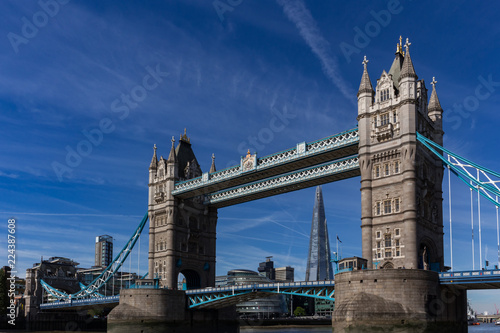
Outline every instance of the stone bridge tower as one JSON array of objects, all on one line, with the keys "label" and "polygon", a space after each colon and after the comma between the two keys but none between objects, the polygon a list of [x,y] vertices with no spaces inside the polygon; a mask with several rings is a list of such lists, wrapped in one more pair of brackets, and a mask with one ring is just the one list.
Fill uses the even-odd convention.
[{"label": "stone bridge tower", "polygon": [[366,56],[363,62],[364,68],[358,94],[358,124],[360,140],[359,153],[361,173],[362,231],[362,255],[368,260],[368,268],[410,268],[440,271],[444,269],[443,248],[442,188],[443,168],[441,162],[417,142],[416,135],[417,131],[439,144],[443,143],[442,110],[435,89],[435,80],[431,83],[433,88],[429,103],[427,101],[427,90],[423,80],[418,80],[410,55],[408,38],[404,50],[400,39],[395,57],[389,72],[383,71],[377,82],[374,92],[368,73]]},{"label": "stone bridge tower", "polygon": [[[188,289],[215,286],[216,238],[217,209],[204,205],[202,197],[180,200],[171,195],[175,182],[200,177],[202,172],[192,149],[190,141],[185,131],[175,148],[173,138],[172,145],[167,161],[162,157],[158,160],[156,153],[156,144],[149,170],[149,187],[148,206],[150,226],[149,231],[149,254],[148,259],[149,271],[149,278],[158,278],[161,286],[177,290],[178,277],[181,272],[185,276]],[[215,171],[215,166],[212,158],[211,172]]]}]

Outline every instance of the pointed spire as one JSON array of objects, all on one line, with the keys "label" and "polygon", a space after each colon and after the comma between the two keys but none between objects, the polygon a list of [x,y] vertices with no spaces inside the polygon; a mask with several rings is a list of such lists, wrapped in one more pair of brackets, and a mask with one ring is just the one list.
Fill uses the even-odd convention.
[{"label": "pointed spire", "polygon": [[172,145],[171,148],[167,162],[171,163],[175,163],[176,161],[176,156],[174,144],[175,144],[175,140],[173,136],[172,135],[171,143],[172,141]]},{"label": "pointed spire", "polygon": [[211,167],[209,173],[212,173],[216,171],[215,162],[215,156],[216,155],[212,154],[212,162]]},{"label": "pointed spire", "polygon": [[417,78],[410,55],[409,49],[410,43],[408,37],[404,46],[406,50],[404,59],[401,70],[401,78],[410,77],[412,77]]},{"label": "pointed spire", "polygon": [[332,266],[327,224],[321,186],[317,186],[316,190],[312,221],[310,240],[308,258],[306,272],[306,281],[312,281],[329,280],[333,279],[333,271]]},{"label": "pointed spire", "polygon": [[430,113],[434,111],[438,111],[442,112],[443,110],[440,104],[435,87],[435,85],[437,82],[435,79],[435,77],[433,77],[433,81],[431,83],[432,87],[433,86],[431,95],[428,106],[428,112]]},{"label": "pointed spire", "polygon": [[357,96],[358,96],[362,93],[366,92],[368,93],[372,93],[374,92],[369,75],[367,69],[367,63],[369,62],[366,57],[366,54],[362,63],[364,65],[364,69],[363,73]]},{"label": "pointed spire", "polygon": [[154,152],[150,166],[149,170],[156,170],[158,165],[158,161],[156,152],[157,150],[156,144],[154,144]]}]

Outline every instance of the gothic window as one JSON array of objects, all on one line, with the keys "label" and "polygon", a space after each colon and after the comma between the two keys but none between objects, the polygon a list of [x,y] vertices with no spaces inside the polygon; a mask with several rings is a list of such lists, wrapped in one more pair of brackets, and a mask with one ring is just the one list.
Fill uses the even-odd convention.
[{"label": "gothic window", "polygon": [[400,247],[396,248],[396,257],[399,257],[400,255],[400,248],[398,248]]},{"label": "gothic window", "polygon": [[393,123],[396,123],[397,122],[397,118],[396,111],[394,111],[393,114]]},{"label": "gothic window", "polygon": [[381,242],[377,242],[377,248],[379,248],[380,250],[381,246]]},{"label": "gothic window", "polygon": [[383,102],[389,99],[390,95],[389,94],[389,89],[385,89],[381,91],[381,96],[380,101]]},{"label": "gothic window", "polygon": [[378,258],[381,258],[381,254],[380,251],[377,255]]},{"label": "gothic window", "polygon": [[400,245],[400,240],[398,239],[395,240],[395,245],[398,246]]},{"label": "gothic window", "polygon": [[389,114],[387,113],[381,115],[381,126],[383,126],[389,124]]},{"label": "gothic window", "polygon": [[385,164],[384,167],[384,174],[385,176],[389,176],[390,172],[390,168],[389,164]]},{"label": "gothic window", "polygon": [[397,160],[394,164],[394,173],[396,174],[400,172],[400,162],[398,161]]},{"label": "gothic window", "polygon": [[380,176],[380,166],[378,165],[376,166],[375,167],[375,178],[379,178]]},{"label": "gothic window", "polygon": [[390,234],[386,234],[384,238],[385,248],[391,247],[392,245],[391,239],[391,235]]},{"label": "gothic window", "polygon": [[[395,198],[397,199],[394,199],[394,210],[395,212],[399,212],[400,210],[400,202],[399,198]],[[395,229],[398,230],[399,232],[399,229]]]},{"label": "gothic window", "polygon": [[381,238],[381,233],[382,232],[378,231],[376,233],[376,238],[379,239]]},{"label": "gothic window", "polygon": [[400,229],[398,228],[396,229],[395,230],[395,236],[400,236]]},{"label": "gothic window", "polygon": [[385,257],[388,258],[392,257],[392,251],[390,250],[386,250],[385,253]]},{"label": "gothic window", "polygon": [[381,213],[381,202],[377,202],[376,205],[376,215],[380,215]]},{"label": "gothic window", "polygon": [[392,212],[391,207],[391,200],[385,200],[384,203],[384,214],[390,214]]}]

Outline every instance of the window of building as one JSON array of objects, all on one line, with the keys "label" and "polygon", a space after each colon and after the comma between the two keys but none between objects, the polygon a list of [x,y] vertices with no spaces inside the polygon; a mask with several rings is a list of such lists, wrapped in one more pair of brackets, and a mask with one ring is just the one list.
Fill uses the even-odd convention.
[{"label": "window of building", "polygon": [[381,96],[380,100],[381,102],[385,101],[389,99],[389,89],[385,89],[381,91]]},{"label": "window of building", "polygon": [[391,200],[385,200],[384,203],[384,214],[390,214],[392,212],[391,205]]},{"label": "window of building", "polygon": [[400,255],[400,248],[396,248],[396,257],[399,257]]},{"label": "window of building", "polygon": [[377,242],[377,248],[379,248],[380,250],[381,246],[381,242]]},{"label": "window of building", "polygon": [[394,201],[394,210],[395,212],[399,212],[400,210],[400,202],[399,198],[395,198]]},{"label": "window of building", "polygon": [[396,174],[400,172],[400,162],[398,161],[397,160],[394,164],[394,173]]},{"label": "window of building", "polygon": [[384,167],[384,172],[385,176],[389,176],[390,172],[390,168],[389,164],[385,164]]},{"label": "window of building", "polygon": [[380,258],[381,258],[381,253],[379,253],[381,252],[377,253],[377,257]]},{"label": "window of building", "polygon": [[390,234],[386,234],[384,239],[385,241],[385,247],[388,248],[386,247],[391,247],[392,245],[390,244],[392,244],[391,240],[391,236]]},{"label": "window of building", "polygon": [[376,165],[378,166],[375,166],[375,177],[378,178],[380,177],[380,166]]},{"label": "window of building", "polygon": [[397,119],[396,112],[395,110],[393,113],[393,123],[396,123]]},{"label": "window of building", "polygon": [[400,245],[400,240],[398,239],[395,240],[395,245],[398,246]]},{"label": "window of building", "polygon": [[376,237],[377,239],[381,238],[381,232],[379,231],[376,232]]},{"label": "window of building", "polygon": [[389,114],[387,113],[381,115],[381,126],[383,126],[389,124]]},{"label": "window of building", "polygon": [[381,213],[381,202],[377,202],[376,205],[376,215],[380,215]]},{"label": "window of building", "polygon": [[392,252],[390,250],[386,250],[385,253],[385,257],[388,258],[392,257]]},{"label": "window of building", "polygon": [[400,234],[400,229],[398,228],[396,229],[395,230],[395,236],[399,236]]}]

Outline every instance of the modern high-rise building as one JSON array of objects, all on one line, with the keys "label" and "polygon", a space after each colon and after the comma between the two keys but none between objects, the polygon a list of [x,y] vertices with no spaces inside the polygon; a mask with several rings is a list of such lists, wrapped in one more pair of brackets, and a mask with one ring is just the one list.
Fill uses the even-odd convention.
[{"label": "modern high-rise building", "polygon": [[277,268],[275,270],[275,281],[284,282],[294,282],[294,268],[289,266],[285,266],[287,267],[283,267]]},{"label": "modern high-rise building", "polygon": [[306,281],[333,280],[333,271],[331,259],[329,239],[322,192],[321,185],[316,188],[315,202],[313,212],[311,231],[306,276]]},{"label": "modern high-rise building", "polygon": [[106,235],[96,236],[95,251],[95,266],[102,267],[106,267],[112,262],[113,258],[113,240],[112,236]]},{"label": "modern high-rise building", "polygon": [[275,274],[274,263],[272,260],[272,256],[268,256],[270,257],[266,257],[266,261],[264,262],[259,263],[258,271],[260,275],[264,276],[270,280],[275,280]]}]

